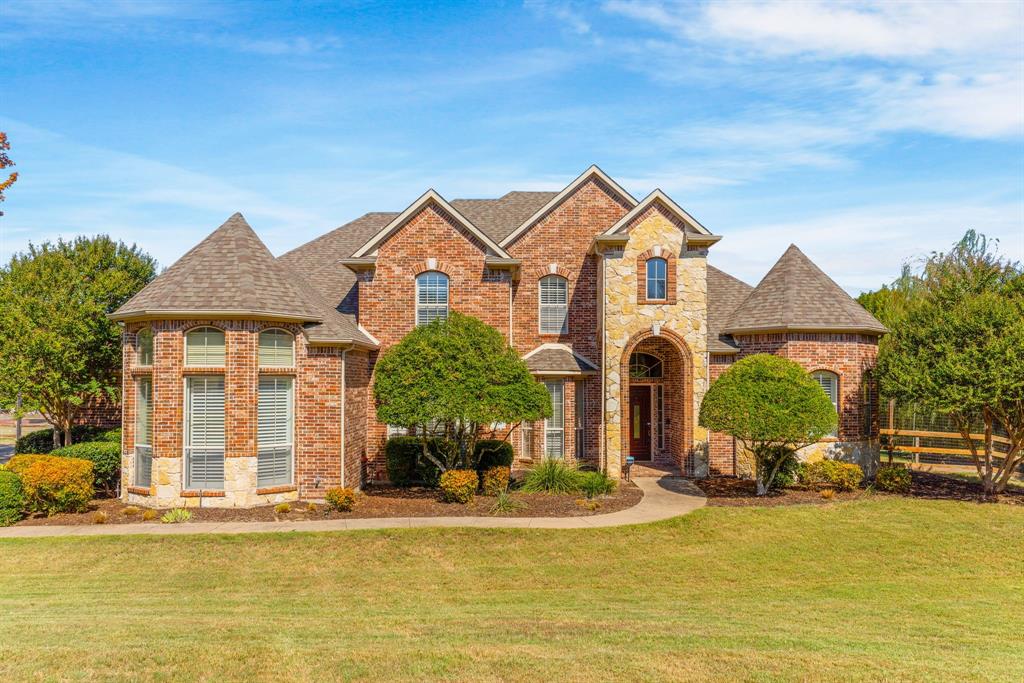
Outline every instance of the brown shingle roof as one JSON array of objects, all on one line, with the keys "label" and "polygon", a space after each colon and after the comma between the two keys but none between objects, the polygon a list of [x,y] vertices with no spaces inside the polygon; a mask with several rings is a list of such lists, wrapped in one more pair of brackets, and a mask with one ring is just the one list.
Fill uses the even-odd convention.
[{"label": "brown shingle roof", "polygon": [[784,254],[746,299],[735,309],[721,331],[728,334],[761,331],[811,330],[884,334],[887,329],[814,264],[795,245],[791,245]]},{"label": "brown shingle roof", "polygon": [[558,192],[524,191],[512,191],[497,199],[455,199],[449,203],[495,242],[499,242],[556,196]]},{"label": "brown shingle roof", "polygon": [[568,347],[558,344],[549,344],[538,347],[523,357],[531,373],[538,374],[576,374],[597,372],[597,368],[587,361],[574,353]]},{"label": "brown shingle roof", "polygon": [[278,263],[240,213],[236,213],[206,238],[183,256],[116,311],[112,317],[119,319],[155,314],[182,314],[194,312],[256,313],[307,321],[320,321],[324,314],[322,308],[310,300],[303,284],[297,283],[287,268]]},{"label": "brown shingle roof", "polygon": [[710,353],[735,353],[739,349],[730,338],[722,332],[731,315],[751,292],[753,287],[718,269],[709,265],[707,269],[707,305],[708,349]]}]

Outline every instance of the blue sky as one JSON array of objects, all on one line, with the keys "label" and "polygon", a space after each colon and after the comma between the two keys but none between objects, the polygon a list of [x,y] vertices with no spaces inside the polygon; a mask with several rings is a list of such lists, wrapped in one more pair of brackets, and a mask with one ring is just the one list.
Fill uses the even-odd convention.
[{"label": "blue sky", "polygon": [[621,0],[598,2],[378,3],[5,0],[0,5],[0,129],[8,131],[21,179],[8,193],[0,223],[0,259],[43,239],[102,232],[140,245],[167,266],[235,211],[242,211],[275,254],[283,252],[370,210],[401,210],[430,186],[451,198],[499,196],[510,189],[559,189],[595,162],[638,197],[660,187],[724,240],[712,250],[713,263],[754,284],[793,241],[852,293],[892,279],[903,261],[949,245],[969,226],[1001,240],[1004,253],[1024,260],[1024,3],[673,3]]}]

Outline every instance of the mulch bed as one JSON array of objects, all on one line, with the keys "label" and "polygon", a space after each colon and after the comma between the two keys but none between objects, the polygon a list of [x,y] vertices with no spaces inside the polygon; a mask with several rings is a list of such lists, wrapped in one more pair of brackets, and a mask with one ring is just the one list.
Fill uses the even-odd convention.
[{"label": "mulch bed", "polygon": [[[464,505],[440,502],[437,489],[372,486],[359,496],[354,511],[343,513],[329,510],[325,505],[314,504],[310,510],[306,501],[289,503],[291,510],[287,513],[276,513],[273,505],[247,509],[235,508],[189,508],[194,522],[252,522],[371,518],[488,516],[505,517],[574,517],[610,513],[634,506],[642,499],[642,491],[631,483],[623,481],[614,494],[588,501],[581,495],[560,495],[512,493],[513,499],[527,505],[519,510],[492,515],[496,498],[477,495],[472,502]],[[105,524],[143,523],[142,514],[124,515],[126,505],[118,499],[97,499],[91,502],[89,512],[59,514],[51,517],[37,516],[22,520],[18,525],[96,525],[97,513],[106,513]],[[144,523],[160,523],[158,518]]]},{"label": "mulch bed", "polygon": [[[790,488],[773,491],[766,496],[756,496],[755,481],[721,477],[694,482],[707,494],[709,506],[777,506],[807,504],[826,504],[857,499],[866,495],[879,496],[899,495],[875,491],[860,490],[849,492],[836,492],[829,498],[823,497],[820,491],[800,488]],[[912,471],[912,489],[906,497],[977,502],[986,502],[983,495],[981,484],[925,472]],[[1005,493],[999,497],[997,502],[1014,505],[1024,505],[1024,490],[1008,487]]]}]

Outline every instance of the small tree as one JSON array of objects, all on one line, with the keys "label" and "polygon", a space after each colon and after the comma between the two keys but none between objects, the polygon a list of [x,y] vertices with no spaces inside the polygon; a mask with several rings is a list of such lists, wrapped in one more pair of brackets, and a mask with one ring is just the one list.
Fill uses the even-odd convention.
[{"label": "small tree", "polygon": [[[987,497],[1000,493],[1024,458],[1024,277],[1021,265],[999,258],[984,237],[971,231],[951,252],[932,254],[922,271],[926,290],[922,298],[909,312],[904,323],[894,329],[888,344],[880,352],[877,368],[882,393],[948,416],[956,426],[973,459]],[[994,429],[1001,424],[1010,441],[1000,463],[994,447]],[[971,433],[981,429],[981,447]]]},{"label": "small tree", "polygon": [[769,354],[757,354],[742,359],[731,366],[711,385],[702,402],[699,421],[705,428],[733,436],[754,456],[758,495],[765,495],[773,486],[776,475],[783,466],[794,458],[798,449],[816,442],[836,428],[837,415],[829,399],[817,382],[795,362]]},{"label": "small tree", "polygon": [[[10,148],[6,132],[0,131],[0,171],[15,165],[8,155],[7,152]],[[6,198],[4,193],[17,181],[19,173],[15,172],[10,172],[5,179],[0,173],[0,203],[2,203]],[[0,211],[0,217],[4,213]]]},{"label": "small tree", "polygon": [[[546,388],[531,376],[527,367],[498,331],[475,318],[453,313],[446,319],[416,328],[383,355],[377,364],[374,388],[378,419],[386,423],[415,429],[422,442],[422,455],[443,471],[455,468],[476,468],[475,450],[477,439],[495,423],[504,423],[513,427],[525,420],[537,420],[551,415],[551,404]],[[444,441],[436,456],[427,446],[432,435],[444,436]]]},{"label": "small tree", "polygon": [[155,277],[155,260],[137,249],[103,236],[29,246],[28,253],[15,254],[10,263],[0,269],[0,405],[11,409],[21,396],[23,407],[37,408],[56,430],[64,433],[64,445],[71,444],[71,430],[83,406],[92,396],[118,397],[121,362],[120,328],[106,317]]}]

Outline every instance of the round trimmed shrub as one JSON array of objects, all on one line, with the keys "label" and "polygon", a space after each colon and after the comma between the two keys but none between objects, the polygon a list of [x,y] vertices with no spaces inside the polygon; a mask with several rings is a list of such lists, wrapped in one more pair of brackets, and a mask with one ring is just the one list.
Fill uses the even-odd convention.
[{"label": "round trimmed shrub", "polygon": [[109,495],[115,491],[121,475],[121,452],[120,439],[116,442],[110,441],[96,441],[79,443],[51,451],[51,455],[58,457],[67,457],[87,460],[93,463],[94,487],[105,492]]},{"label": "round trimmed shrub", "polygon": [[875,485],[879,490],[894,493],[905,494],[910,492],[912,483],[911,471],[907,467],[897,464],[879,466],[875,479]]},{"label": "round trimmed shrub", "polygon": [[416,477],[416,467],[417,459],[421,452],[421,444],[419,438],[406,436],[396,436],[388,439],[385,446],[386,467],[388,478],[392,485],[401,487],[410,485]]},{"label": "round trimmed shrub", "polygon": [[356,494],[353,489],[346,487],[331,487],[325,493],[325,501],[328,507],[333,510],[343,512],[351,511],[355,505],[356,501]]},{"label": "round trimmed shrub", "polygon": [[507,466],[494,466],[487,469],[483,474],[481,481],[481,488],[484,495],[489,496],[497,496],[508,488],[511,475],[511,468]]},{"label": "round trimmed shrub", "polygon": [[477,470],[482,473],[493,467],[506,467],[511,468],[514,458],[514,451],[511,443],[506,440],[487,439],[478,441],[475,446],[474,453],[478,463]]},{"label": "round trimmed shrub", "polygon": [[476,470],[447,470],[440,477],[439,482],[442,493],[442,499],[446,502],[460,503],[464,504],[471,501],[479,485],[479,479]]},{"label": "round trimmed shrub", "polygon": [[87,460],[42,454],[34,455],[15,455],[7,465],[7,469],[15,473],[20,477],[26,498],[27,508],[32,511],[45,513],[51,515],[62,512],[80,512],[85,511],[94,494],[93,481],[93,463]]},{"label": "round trimmed shrub", "polygon": [[122,440],[122,430],[119,426],[118,428],[109,429],[97,435],[95,441],[112,442],[120,444]]},{"label": "round trimmed shrub", "polygon": [[0,526],[8,526],[14,524],[22,518],[26,503],[26,499],[20,477],[14,472],[0,467]]}]

